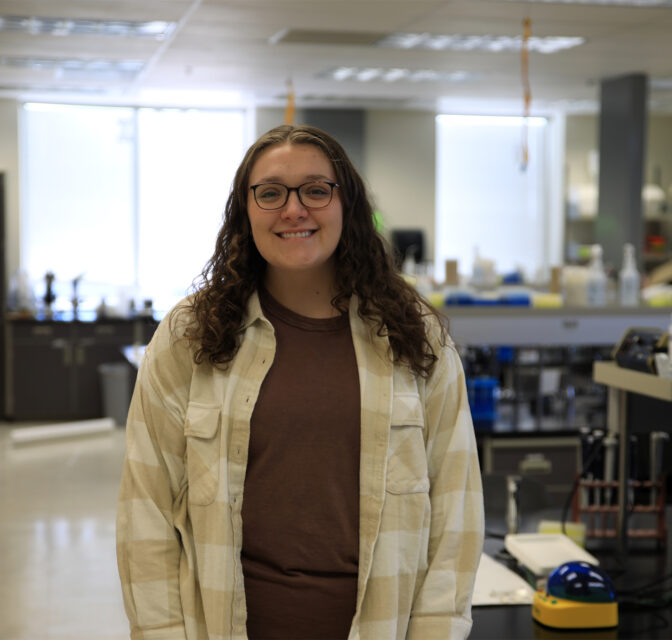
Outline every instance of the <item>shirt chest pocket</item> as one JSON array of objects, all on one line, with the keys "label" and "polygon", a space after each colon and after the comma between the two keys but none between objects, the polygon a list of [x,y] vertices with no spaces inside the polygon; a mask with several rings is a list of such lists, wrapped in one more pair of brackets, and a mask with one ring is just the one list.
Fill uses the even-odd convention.
[{"label": "shirt chest pocket", "polygon": [[215,499],[219,480],[220,458],[220,438],[221,430],[220,407],[190,403],[187,408],[185,423],[186,451],[186,457],[188,484],[188,499],[191,504],[204,506],[212,503]]},{"label": "shirt chest pocket", "polygon": [[424,493],[429,490],[428,470],[424,434],[425,426],[421,400],[417,394],[395,394],[392,408],[390,439],[388,451],[386,487],[387,491],[394,494]]}]

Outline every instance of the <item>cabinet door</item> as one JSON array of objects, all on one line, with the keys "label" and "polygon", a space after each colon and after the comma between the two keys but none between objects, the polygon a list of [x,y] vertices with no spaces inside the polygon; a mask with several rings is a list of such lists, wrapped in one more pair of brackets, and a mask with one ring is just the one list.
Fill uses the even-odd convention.
[{"label": "cabinet door", "polygon": [[132,383],[132,371],[122,352],[123,347],[133,344],[134,332],[132,323],[120,322],[116,323],[94,323],[90,325],[77,325],[74,343],[75,385],[75,410],[76,416],[83,419],[100,417],[104,414],[102,400],[103,396],[102,381],[98,366],[109,363],[124,363],[128,367],[129,379],[129,388]]},{"label": "cabinet door", "polygon": [[72,346],[69,326],[53,324],[16,324],[11,325],[9,329],[8,354],[8,371],[6,409],[8,417],[19,420],[49,420],[68,419],[73,417],[73,402],[74,392],[72,374]]},{"label": "cabinet door", "polygon": [[140,338],[139,343],[145,345],[149,343],[159,323],[153,319],[140,319]]}]

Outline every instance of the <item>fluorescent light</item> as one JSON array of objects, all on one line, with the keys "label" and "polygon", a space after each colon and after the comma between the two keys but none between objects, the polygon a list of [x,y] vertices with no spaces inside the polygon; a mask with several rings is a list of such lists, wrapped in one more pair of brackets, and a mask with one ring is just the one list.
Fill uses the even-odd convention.
[{"label": "fluorescent light", "polygon": [[410,71],[408,69],[400,68],[393,68],[385,71],[382,76],[382,79],[387,82],[394,82],[406,78],[410,75]]},{"label": "fluorescent light", "polygon": [[89,77],[94,76],[107,79],[129,80],[136,76],[142,69],[145,63],[141,60],[75,59],[28,57],[14,57],[0,56],[0,65],[28,69],[36,71],[53,71],[56,76],[60,78],[66,76],[74,77],[85,75]]},{"label": "fluorescent light", "polygon": [[342,66],[317,74],[320,78],[340,81],[351,80],[360,82],[381,81],[390,83],[399,81],[422,82],[442,82],[459,83],[477,79],[479,75],[460,70],[452,71],[441,71],[433,69],[419,69],[413,70],[406,68],[376,68],[370,67],[362,68]]},{"label": "fluorescent light", "polygon": [[357,70],[352,67],[339,67],[338,69],[334,70],[333,74],[333,78],[340,81],[350,78],[355,75]]},{"label": "fluorescent light", "polygon": [[377,78],[382,75],[383,72],[382,69],[374,68],[362,68],[364,69],[357,70],[355,74],[356,79],[361,82],[366,82]]},{"label": "fluorescent light", "polygon": [[440,79],[441,75],[438,71],[429,69],[422,69],[411,72],[410,80],[414,82],[430,81],[435,82]]},{"label": "fluorescent light", "polygon": [[[512,52],[521,50],[523,41],[522,36],[463,35],[458,34],[450,35],[438,35],[426,33],[392,33],[376,43],[378,46],[391,48],[463,51]],[[584,43],[586,39],[579,37],[565,37],[555,36],[543,37],[531,36],[527,42],[527,48],[531,51],[548,54],[575,47]]]},{"label": "fluorescent light", "polygon": [[156,21],[141,21],[73,19],[21,16],[0,16],[0,31],[11,31],[27,33],[33,35],[45,34],[56,36],[86,35],[143,38],[152,38],[158,40],[165,40],[176,28],[176,22]]},{"label": "fluorescent light", "polygon": [[461,126],[476,125],[511,126],[520,127],[523,123],[533,127],[541,127],[547,124],[547,119],[542,117],[530,117],[524,118],[520,116],[503,116],[481,115],[457,115],[441,114],[436,116],[437,121],[441,121],[449,125],[457,125]]}]

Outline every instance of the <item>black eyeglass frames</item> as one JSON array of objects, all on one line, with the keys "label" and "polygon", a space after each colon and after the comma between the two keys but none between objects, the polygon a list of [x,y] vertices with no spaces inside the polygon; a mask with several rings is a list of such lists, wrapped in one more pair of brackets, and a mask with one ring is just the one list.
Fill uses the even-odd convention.
[{"label": "black eyeglass frames", "polygon": [[324,208],[329,205],[333,197],[333,189],[340,186],[336,183],[325,181],[314,181],[291,187],[280,183],[263,183],[250,186],[256,203],[263,210],[276,210],[285,206],[292,191],[296,191],[299,200],[304,207],[314,209]]}]

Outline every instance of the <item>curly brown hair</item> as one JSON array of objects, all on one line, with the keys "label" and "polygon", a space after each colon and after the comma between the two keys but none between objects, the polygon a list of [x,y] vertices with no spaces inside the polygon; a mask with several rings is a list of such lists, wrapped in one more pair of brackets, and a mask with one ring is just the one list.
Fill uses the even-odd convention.
[{"label": "curly brown hair", "polygon": [[336,267],[335,295],[331,302],[342,314],[347,312],[350,297],[355,293],[359,300],[358,312],[361,318],[372,322],[378,335],[388,337],[394,362],[405,362],[414,373],[426,377],[431,373],[437,358],[429,338],[427,316],[439,318],[440,343],[445,345],[446,335],[437,312],[398,273],[386,242],[374,227],[373,208],[362,179],[339,143],[325,132],[315,127],[283,125],[268,131],[249,148],[236,173],[226,205],[223,224],[217,236],[215,252],[205,266],[190,298],[174,311],[189,311],[190,322],[184,334],[193,347],[195,363],[208,359],[213,366],[226,368],[236,355],[241,339],[242,327],[249,298],[262,284],[266,263],[255,246],[247,213],[250,173],[259,155],[270,146],[284,143],[314,145],[326,155],[334,168],[343,210],[342,234],[335,253]]}]

